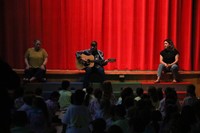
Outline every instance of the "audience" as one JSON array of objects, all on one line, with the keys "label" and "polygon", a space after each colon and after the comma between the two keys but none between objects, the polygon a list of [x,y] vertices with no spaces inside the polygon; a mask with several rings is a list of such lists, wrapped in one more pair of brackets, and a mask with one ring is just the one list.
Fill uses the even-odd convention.
[{"label": "audience", "polygon": [[[186,133],[196,133],[200,131],[200,101],[197,97],[195,91],[196,89],[194,85],[188,85],[187,87],[186,94],[181,105],[175,88],[167,87],[163,92],[162,88],[156,88],[151,85],[148,89],[148,94],[144,93],[144,88],[137,88],[134,94],[132,87],[124,87],[120,95],[121,99],[116,103],[115,96],[113,93],[112,82],[108,81],[104,81],[102,88],[96,88],[90,87],[86,88],[86,93],[82,90],[77,89],[73,94],[69,88],[70,84],[69,80],[63,80],[61,90],[57,91],[53,91],[48,99],[45,99],[42,95],[43,91],[42,88],[36,88],[34,92],[30,91],[26,88],[26,91],[22,88],[18,82],[18,78],[14,73],[9,65],[1,60],[3,69],[8,71],[7,79],[2,79],[1,84],[0,103],[5,106],[0,111],[0,116],[1,120],[0,125],[0,132],[5,133],[55,133],[57,132],[54,126],[54,118],[59,119],[56,115],[57,111],[66,110],[65,114],[60,120],[63,125],[62,133],[75,133],[73,132],[82,133],[133,133],[165,133],[169,132]],[[15,95],[11,97],[11,89]],[[12,74],[17,77],[9,78]]]}]

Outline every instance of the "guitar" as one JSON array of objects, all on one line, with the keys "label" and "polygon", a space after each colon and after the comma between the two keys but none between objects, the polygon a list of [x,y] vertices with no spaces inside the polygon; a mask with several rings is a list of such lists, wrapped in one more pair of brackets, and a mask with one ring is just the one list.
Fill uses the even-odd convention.
[{"label": "guitar", "polygon": [[[76,65],[77,69],[83,69],[87,67],[93,67],[95,63],[95,62],[99,62],[94,60],[94,56],[93,55],[89,55],[81,54],[80,58],[81,56],[81,60],[86,61],[86,63],[82,64],[84,63],[80,62],[80,60],[76,59]],[[114,62],[117,60],[114,58],[110,58],[106,60],[108,60],[108,62]]]}]

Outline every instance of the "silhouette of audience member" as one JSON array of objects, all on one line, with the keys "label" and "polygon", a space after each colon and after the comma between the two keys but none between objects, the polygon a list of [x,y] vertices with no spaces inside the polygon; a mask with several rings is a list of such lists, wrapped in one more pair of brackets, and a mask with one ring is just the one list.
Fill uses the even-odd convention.
[{"label": "silhouette of audience member", "polygon": [[59,105],[58,100],[60,95],[59,92],[55,91],[53,91],[50,96],[45,102],[47,106],[49,114],[49,118],[51,123],[54,122],[58,122],[58,116],[56,114],[57,110],[58,112],[60,108]]},{"label": "silhouette of audience member", "polygon": [[10,90],[13,90],[20,87],[20,78],[16,72],[12,70],[11,66],[6,62],[4,60],[0,59],[0,75],[1,73],[0,79],[0,83],[1,87],[3,87]]},{"label": "silhouette of audience member", "polygon": [[129,131],[131,133],[143,133],[145,130],[146,125],[145,124],[144,120],[139,116],[135,116],[131,118],[130,117],[129,124],[129,128],[130,126]]},{"label": "silhouette of audience member", "polygon": [[28,120],[27,115],[25,111],[16,111],[13,116],[13,125],[15,125],[11,128],[10,132],[11,130],[11,133],[34,133],[28,126],[29,121]]},{"label": "silhouette of audience member", "polygon": [[63,129],[62,133],[90,133],[88,126],[91,121],[91,116],[88,109],[83,103],[85,96],[85,92],[82,90],[76,90],[75,93],[72,94],[73,104],[72,104],[68,107],[66,112],[63,117],[62,121],[63,125]]},{"label": "silhouette of audience member", "polygon": [[48,59],[48,55],[45,49],[41,48],[41,41],[39,40],[34,40],[33,43],[34,47],[28,48],[26,52],[25,53],[25,61],[26,67],[24,73],[25,73],[24,77],[25,76],[23,80],[26,82],[31,82],[36,80],[41,81],[46,81],[46,76],[45,78],[46,70],[46,66]]},{"label": "silhouette of audience member", "polygon": [[63,80],[61,86],[61,90],[59,90],[59,95],[60,93],[59,101],[58,99],[59,105],[61,110],[66,110],[67,108],[71,103],[71,97],[72,93],[70,89],[69,90],[70,83],[71,82],[67,80]]},{"label": "silhouette of audience member", "polygon": [[90,102],[88,107],[93,121],[94,120],[97,118],[98,112],[100,112],[100,107],[102,96],[102,89],[98,88],[94,90],[94,97]]},{"label": "silhouette of audience member", "polygon": [[123,133],[122,129],[117,125],[112,125],[108,128],[107,133]]},{"label": "silhouette of audience member", "polygon": [[33,93],[26,93],[23,97],[24,104],[16,111],[25,111],[27,114],[29,110],[32,109],[32,104],[34,96]]},{"label": "silhouette of audience member", "polygon": [[38,97],[44,99],[43,95],[42,97],[43,92],[42,88],[38,87],[35,89],[35,97]]},{"label": "silhouette of audience member", "polygon": [[110,81],[104,81],[102,87],[103,92],[102,99],[108,99],[110,101],[111,105],[115,105],[116,103],[116,99],[113,93],[113,89],[112,84]]},{"label": "silhouette of audience member", "polygon": [[1,117],[0,124],[0,133],[10,133],[11,117],[11,109],[12,107],[11,100],[8,94],[7,88],[5,89],[6,88],[1,88],[0,91],[0,105],[4,105],[3,106],[0,110],[0,119]]},{"label": "silhouette of audience member", "polygon": [[157,93],[158,99],[160,102],[163,98],[164,93],[163,95],[163,90],[160,86],[158,89],[157,87]]},{"label": "silhouette of audience member", "polygon": [[194,85],[190,84],[192,85],[188,85],[186,91],[186,96],[183,100],[182,107],[186,106],[187,105],[193,106],[195,103],[196,101],[197,103],[197,99],[195,89],[196,89]]},{"label": "silhouette of audience member", "polygon": [[150,97],[150,99],[154,108],[154,109],[158,109],[160,101],[158,99],[157,91],[155,87],[153,86],[149,86],[148,89],[148,94]]},{"label": "silhouette of audience member", "polygon": [[151,120],[146,127],[145,131],[146,131],[150,133],[159,133],[161,127],[162,115],[159,110],[153,110],[151,113]]},{"label": "silhouette of audience member", "polygon": [[129,130],[129,128],[128,119],[125,118],[126,112],[126,110],[124,106],[122,105],[118,105],[114,107],[114,120],[113,125],[117,125],[122,129],[123,133],[130,133]]},{"label": "silhouette of audience member", "polygon": [[84,105],[88,107],[90,102],[92,101],[94,97],[93,92],[93,88],[91,87],[87,87],[86,90],[86,95],[84,101]]},{"label": "silhouette of audience member", "polygon": [[14,102],[14,106],[16,110],[20,108],[24,103],[23,99],[24,93],[24,88],[20,87],[21,88],[17,88],[15,91],[15,97]]},{"label": "silhouette of audience member", "polygon": [[169,107],[167,106],[172,106],[170,105],[177,107],[177,108],[180,112],[181,108],[181,106],[179,100],[177,96],[176,90],[174,88],[168,87],[165,89],[165,96],[160,102],[158,110],[160,110],[161,113],[163,118],[164,118],[166,114],[166,109]]},{"label": "silhouette of audience member", "polygon": [[16,72],[12,70],[12,69],[8,63],[1,59],[0,60],[0,89],[0,104],[4,106],[0,109],[0,119],[1,117],[0,126],[0,132],[3,133],[10,133],[11,115],[11,109],[13,109],[14,108],[13,103],[13,99],[10,97],[9,92],[13,92],[13,90],[20,87],[20,79]]},{"label": "silhouette of audience member", "polygon": [[92,127],[91,132],[92,133],[106,133],[106,123],[104,119],[102,118],[98,118],[94,120],[91,122],[91,129]]},{"label": "silhouette of audience member", "polygon": [[198,120],[194,111],[193,107],[189,105],[185,105],[182,109],[180,115],[181,113],[178,126],[179,125],[178,127],[178,131],[182,133],[190,133],[192,128],[193,127],[194,127],[197,122],[197,120]]},{"label": "silhouette of audience member", "polygon": [[34,132],[39,133],[46,133],[47,129],[48,131],[49,125],[49,116],[47,106],[43,99],[39,97],[35,97],[33,100],[32,107],[31,109],[27,111],[27,115],[30,122],[30,127]]},{"label": "silhouette of audience member", "polygon": [[132,97],[133,100],[134,98],[134,96],[133,91],[131,87],[126,87],[122,90],[121,95],[122,101],[122,105],[124,105],[124,103],[126,99],[126,98],[131,97]]},{"label": "silhouette of audience member", "polygon": [[136,98],[135,96],[134,100],[137,101],[141,100],[142,96],[143,96],[144,92],[143,88],[139,87],[137,88],[136,89]]}]

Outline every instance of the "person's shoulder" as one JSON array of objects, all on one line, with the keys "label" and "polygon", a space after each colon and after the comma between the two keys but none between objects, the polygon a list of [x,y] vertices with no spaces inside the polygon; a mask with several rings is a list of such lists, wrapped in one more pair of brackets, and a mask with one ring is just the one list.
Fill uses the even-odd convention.
[{"label": "person's shoulder", "polygon": [[174,49],[174,51],[176,54],[180,54],[178,50],[176,49]]},{"label": "person's shoulder", "polygon": [[99,50],[98,51],[99,53],[103,53],[103,51]]},{"label": "person's shoulder", "polygon": [[28,51],[33,51],[34,49],[34,47],[31,47],[26,50]]},{"label": "person's shoulder", "polygon": [[40,51],[46,54],[48,54],[46,50],[47,49],[41,48]]},{"label": "person's shoulder", "polygon": [[160,51],[160,54],[162,54],[166,52],[166,49],[164,49]]},{"label": "person's shoulder", "polygon": [[91,55],[92,54],[90,49],[86,49],[82,51],[84,52],[83,53],[87,55]]},{"label": "person's shoulder", "polygon": [[179,52],[175,47],[174,51]]},{"label": "person's shoulder", "polygon": [[41,49],[42,51],[46,51],[46,49],[42,48]]},{"label": "person's shoulder", "polygon": [[76,51],[78,52],[87,52],[91,50],[89,49],[83,49],[81,50]]}]

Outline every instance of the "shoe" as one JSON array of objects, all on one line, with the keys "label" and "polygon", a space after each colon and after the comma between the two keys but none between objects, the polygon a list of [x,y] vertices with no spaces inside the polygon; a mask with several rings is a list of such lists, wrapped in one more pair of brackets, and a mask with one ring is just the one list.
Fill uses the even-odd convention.
[{"label": "shoe", "polygon": [[153,82],[155,83],[160,83],[160,80],[156,80],[156,81]]}]

